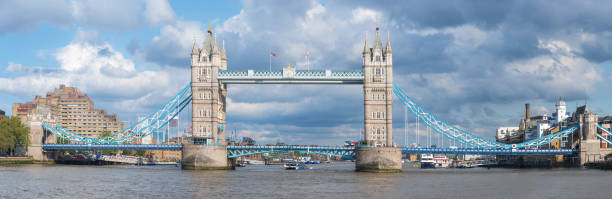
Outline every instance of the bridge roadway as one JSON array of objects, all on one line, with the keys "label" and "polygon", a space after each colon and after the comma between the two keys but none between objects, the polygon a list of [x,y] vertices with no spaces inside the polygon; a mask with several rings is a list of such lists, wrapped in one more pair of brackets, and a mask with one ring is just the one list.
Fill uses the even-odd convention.
[{"label": "bridge roadway", "polygon": [[[307,146],[299,145],[273,146],[256,145],[252,146],[227,146],[228,154],[229,158],[276,151],[301,151],[320,154],[336,156],[351,159],[354,152],[354,147],[336,146]],[[574,149],[484,149],[462,148],[413,148],[405,147],[401,149],[403,154],[422,153],[445,154],[470,154],[493,155],[569,155],[578,152]],[[60,150],[64,149],[83,150],[101,150],[105,149],[118,150],[182,150],[182,145],[144,144],[120,144],[116,145],[94,144],[43,144],[43,150]]]}]

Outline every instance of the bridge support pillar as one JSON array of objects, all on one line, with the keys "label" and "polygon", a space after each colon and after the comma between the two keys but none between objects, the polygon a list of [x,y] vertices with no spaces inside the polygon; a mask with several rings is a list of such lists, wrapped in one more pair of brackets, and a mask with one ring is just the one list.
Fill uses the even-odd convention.
[{"label": "bridge support pillar", "polygon": [[401,148],[397,147],[356,147],[355,150],[356,166],[356,171],[371,172],[401,172],[402,167],[401,156]]},{"label": "bridge support pillar", "polygon": [[595,162],[604,160],[604,156],[601,155],[600,140],[596,137],[597,131],[598,115],[593,113],[588,112],[588,110],[585,105],[585,113],[581,115],[579,122],[580,122],[580,130],[581,136],[579,148],[580,161],[580,165],[584,165],[586,163]]},{"label": "bridge support pillar", "polygon": [[184,144],[182,152],[182,169],[193,170],[230,170],[234,168],[228,160],[227,153],[227,149],[225,145],[204,145]]}]

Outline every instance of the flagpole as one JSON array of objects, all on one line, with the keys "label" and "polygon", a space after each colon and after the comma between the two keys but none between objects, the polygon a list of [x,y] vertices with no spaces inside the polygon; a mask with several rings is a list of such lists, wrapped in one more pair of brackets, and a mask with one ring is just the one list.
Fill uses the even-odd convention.
[{"label": "flagpole", "polygon": [[269,57],[269,69],[271,72],[271,59],[272,53],[270,48]]},{"label": "flagpole", "polygon": [[309,65],[310,67],[309,60],[309,52],[307,52],[307,71],[309,71]]}]

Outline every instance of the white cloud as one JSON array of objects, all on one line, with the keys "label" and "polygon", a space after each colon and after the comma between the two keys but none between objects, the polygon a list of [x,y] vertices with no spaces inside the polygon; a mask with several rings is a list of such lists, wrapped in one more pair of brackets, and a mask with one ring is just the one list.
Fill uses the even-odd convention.
[{"label": "white cloud", "polygon": [[144,10],[142,1],[133,1],[111,0],[100,1],[92,0],[87,0],[83,1],[75,1],[72,6],[74,10],[74,16],[80,22],[87,25],[104,29],[117,29],[122,30],[139,28],[141,24],[143,16],[143,10]]},{"label": "white cloud", "polygon": [[193,45],[194,39],[198,39],[199,43],[202,43],[204,34],[200,27],[200,22],[184,21],[177,21],[176,23],[163,26],[160,31],[160,35],[153,38],[151,43],[147,48],[147,55],[146,53],[147,60],[159,63],[165,65],[175,65],[184,66],[189,63],[189,56]]},{"label": "white cloud", "polygon": [[[543,49],[548,50],[551,54],[538,56],[527,60],[523,60],[512,62],[504,66],[505,71],[512,77],[526,80],[532,84],[531,87],[539,88],[540,92],[545,92],[549,96],[555,96],[560,94],[564,91],[586,93],[593,91],[595,83],[602,79],[599,73],[595,70],[594,65],[584,58],[577,56],[573,53],[577,50],[572,49],[568,44],[562,41],[552,40],[550,41],[540,41],[539,47]],[[530,87],[526,83],[524,86]]]},{"label": "white cloud", "polygon": [[227,109],[228,115],[236,116],[253,119],[262,119],[262,117],[274,117],[290,115],[306,111],[303,109],[306,107],[313,106],[311,98],[307,98],[294,102],[233,102],[230,95],[228,98],[228,104]]},{"label": "white cloud", "polygon": [[5,70],[6,72],[11,73],[17,73],[22,71],[23,69],[23,68],[22,64],[18,64],[11,62],[9,62],[7,68]]},{"label": "white cloud", "polygon": [[85,72],[102,73],[108,76],[117,77],[130,77],[135,73],[134,64],[131,60],[124,58],[122,54],[114,50],[109,44],[95,45],[89,43],[79,42],[74,42],[59,50],[56,55],[56,59],[60,64],[61,68],[65,71],[73,73],[78,72]]},{"label": "white cloud", "polygon": [[371,9],[361,8],[357,8],[353,10],[352,11],[352,17],[351,22],[357,24],[367,22],[371,23],[376,21],[381,15],[380,13]]},{"label": "white cloud", "polygon": [[[151,111],[152,107],[156,108],[165,102],[187,83],[188,73],[187,69],[179,69],[169,68],[158,70],[149,70],[145,67],[143,71],[136,71],[132,60],[126,58],[119,52],[115,51],[111,45],[102,41],[93,42],[76,40],[56,51],[55,57],[60,64],[59,70],[41,74],[29,74],[12,78],[0,78],[3,85],[0,90],[14,95],[29,98],[34,95],[42,95],[61,84],[77,87],[91,97],[98,97],[104,99],[98,101],[97,106],[101,105],[111,111],[122,111],[120,115],[129,119],[136,114],[140,114]],[[12,63],[11,70],[21,68],[20,64]]]},{"label": "white cloud", "polygon": [[144,15],[149,25],[154,26],[174,22],[175,18],[174,12],[167,0],[145,0],[146,6]]}]

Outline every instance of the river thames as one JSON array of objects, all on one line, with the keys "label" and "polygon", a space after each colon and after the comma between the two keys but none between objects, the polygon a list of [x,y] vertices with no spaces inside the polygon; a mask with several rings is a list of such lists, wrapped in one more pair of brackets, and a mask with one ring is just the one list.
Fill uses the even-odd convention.
[{"label": "river thames", "polygon": [[0,198],[609,198],[610,184],[612,177],[612,172],[581,169],[489,169],[480,168],[466,169],[438,169],[428,170],[413,168],[404,168],[404,172],[384,174],[353,172],[354,164],[347,162],[335,162],[337,163],[316,165],[306,170],[285,170],[279,165],[252,165],[232,171],[185,171],[173,166],[94,166],[46,165],[0,166]]}]

